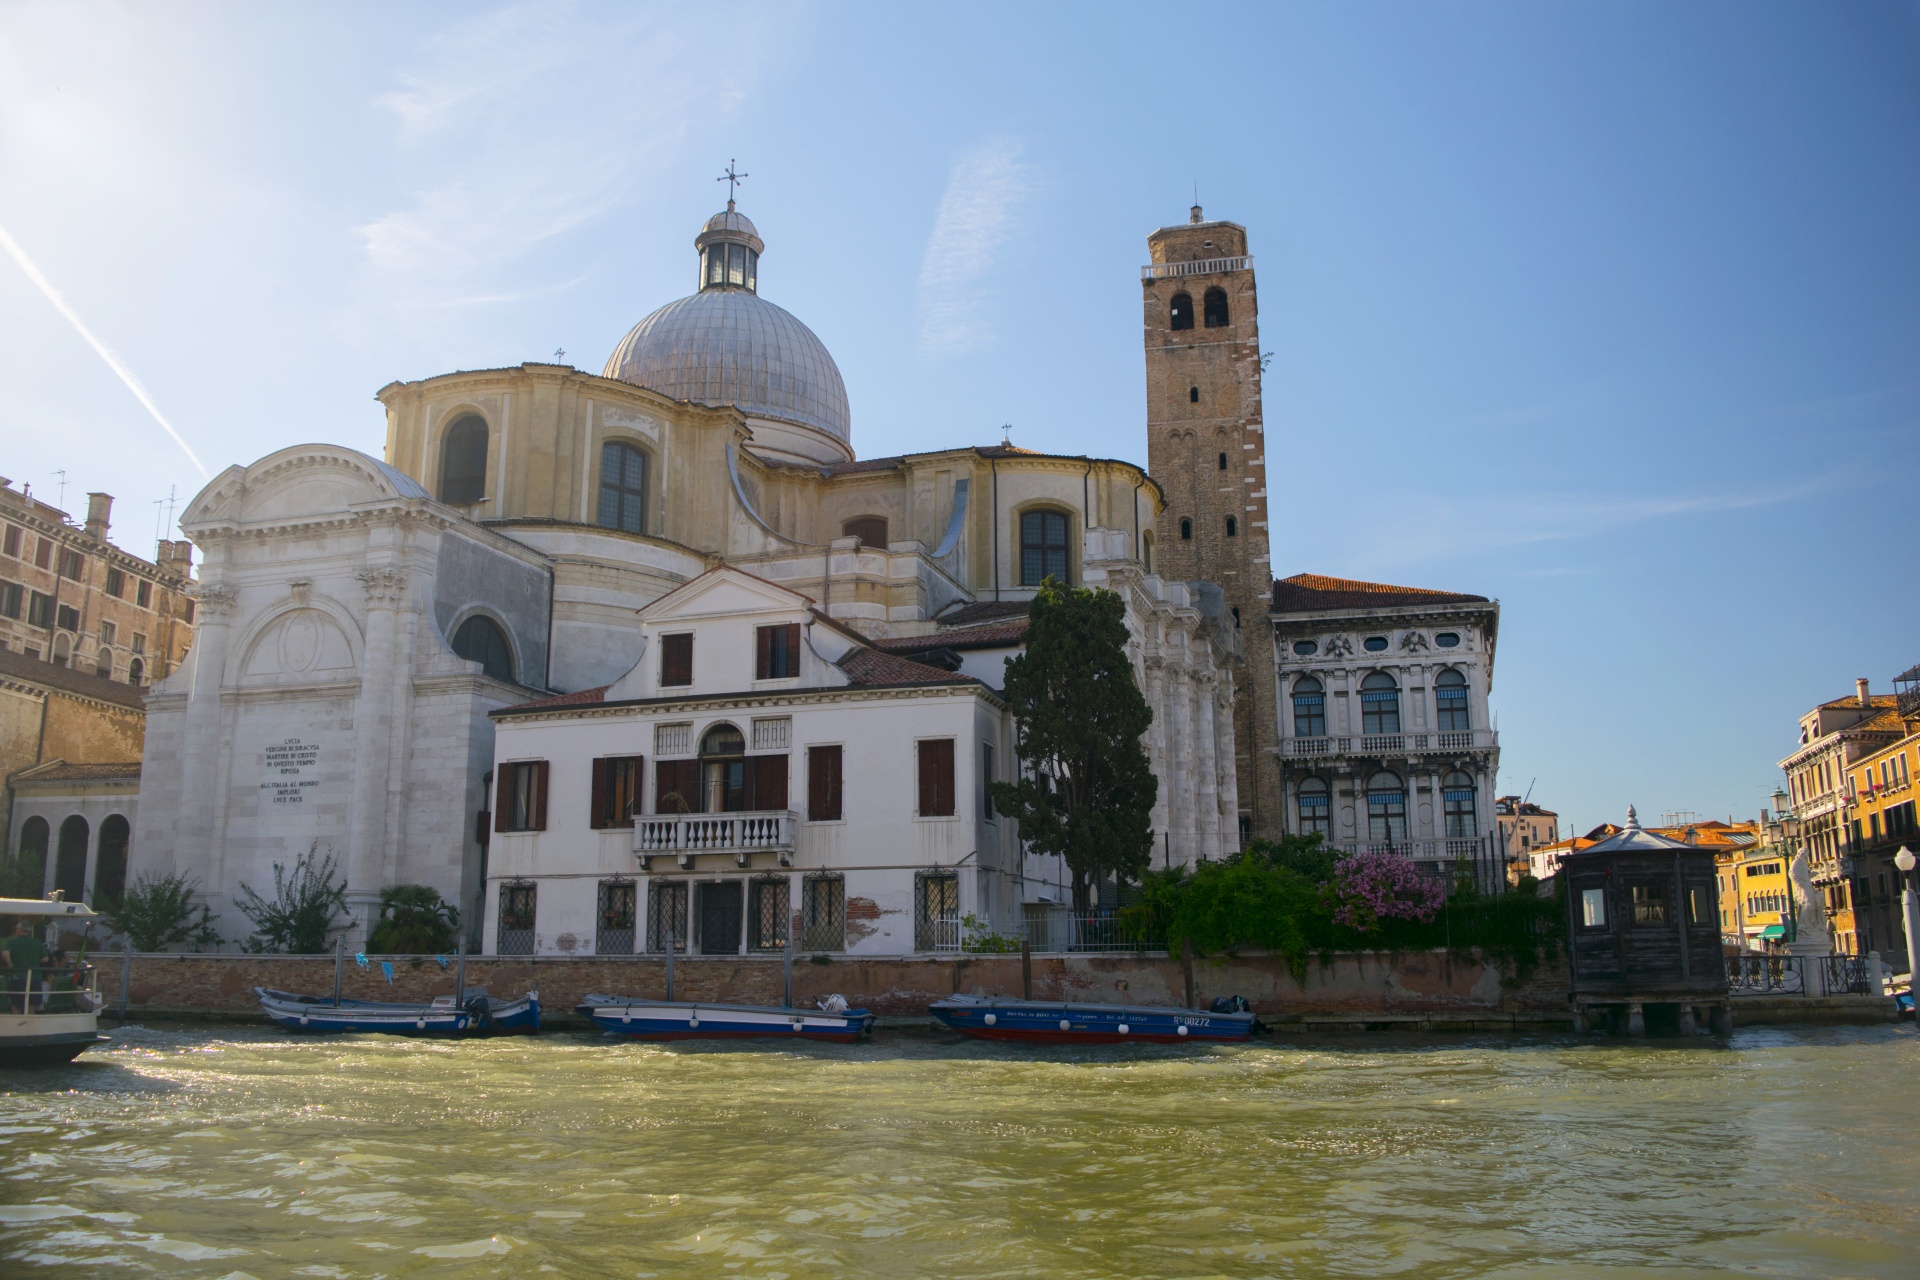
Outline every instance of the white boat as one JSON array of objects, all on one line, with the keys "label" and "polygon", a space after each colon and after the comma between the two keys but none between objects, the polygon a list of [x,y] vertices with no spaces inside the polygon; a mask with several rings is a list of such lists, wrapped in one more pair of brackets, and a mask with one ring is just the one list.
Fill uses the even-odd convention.
[{"label": "white boat", "polygon": [[[6,990],[0,994],[0,1067],[67,1063],[84,1050],[108,1039],[97,1031],[97,1018],[100,1005],[95,970],[88,964],[67,963],[21,974],[0,968]],[[88,923],[99,917],[82,902],[0,898],[0,919],[10,931],[12,919],[27,917],[39,929],[50,919]]]}]

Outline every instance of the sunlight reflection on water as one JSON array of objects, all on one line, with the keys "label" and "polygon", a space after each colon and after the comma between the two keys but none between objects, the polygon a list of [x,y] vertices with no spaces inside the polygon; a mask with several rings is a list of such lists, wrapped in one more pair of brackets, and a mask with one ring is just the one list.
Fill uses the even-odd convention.
[{"label": "sunlight reflection on water", "polygon": [[823,1276],[1583,1276],[1644,1268],[1730,1275],[1907,1276],[1920,1235],[1919,1162],[1895,1097],[1920,1065],[1920,1040],[1910,1028],[1740,1032],[1731,1045],[1374,1037],[1209,1049],[1028,1050],[904,1034],[853,1047],[642,1046],[567,1035],[458,1044],[367,1038],[294,1040],[269,1031],[130,1029],[66,1070],[0,1073],[0,1253],[9,1275],[81,1275],[124,1266],[158,1276],[658,1275]]}]

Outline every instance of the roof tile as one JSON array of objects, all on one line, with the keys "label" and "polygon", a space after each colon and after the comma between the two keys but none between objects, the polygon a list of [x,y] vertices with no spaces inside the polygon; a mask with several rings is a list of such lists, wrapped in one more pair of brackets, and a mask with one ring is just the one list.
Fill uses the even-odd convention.
[{"label": "roof tile", "polygon": [[1276,612],[1308,611],[1350,608],[1388,607],[1396,605],[1491,603],[1487,597],[1339,578],[1315,574],[1299,574],[1273,583],[1272,606]]}]

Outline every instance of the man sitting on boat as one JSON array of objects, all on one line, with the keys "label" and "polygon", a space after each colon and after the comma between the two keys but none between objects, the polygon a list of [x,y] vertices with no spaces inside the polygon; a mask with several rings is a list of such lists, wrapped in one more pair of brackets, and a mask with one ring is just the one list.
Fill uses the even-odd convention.
[{"label": "man sitting on boat", "polygon": [[10,1006],[13,1012],[24,1014],[28,1009],[34,975],[45,968],[46,950],[40,939],[34,932],[28,920],[21,918],[15,921],[12,935],[0,944],[0,957],[4,957],[4,966],[7,970],[7,987],[11,997]]}]

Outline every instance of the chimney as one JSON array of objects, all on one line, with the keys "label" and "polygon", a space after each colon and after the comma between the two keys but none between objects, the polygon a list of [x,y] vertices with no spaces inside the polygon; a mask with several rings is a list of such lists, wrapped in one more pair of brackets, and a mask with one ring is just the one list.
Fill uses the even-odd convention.
[{"label": "chimney", "polygon": [[1869,680],[1865,678],[1857,678],[1856,685],[1858,703],[1863,709],[1871,706],[1869,691]]},{"label": "chimney", "polygon": [[88,536],[98,541],[105,541],[109,525],[109,517],[113,499],[111,494],[95,492],[88,494],[88,512],[84,528]]}]

